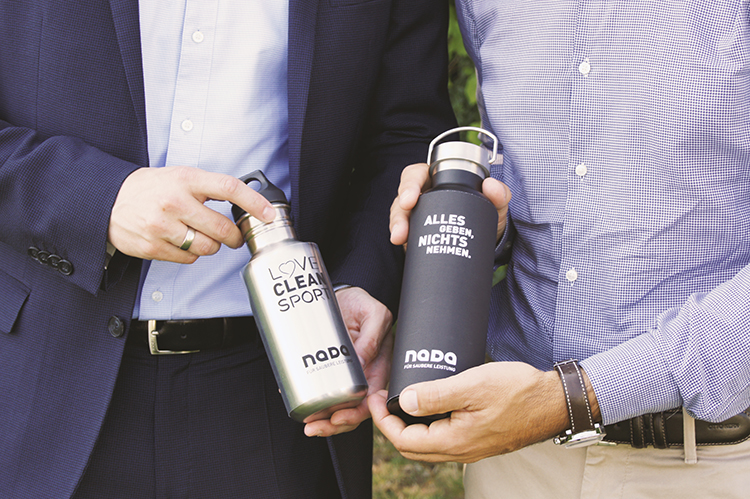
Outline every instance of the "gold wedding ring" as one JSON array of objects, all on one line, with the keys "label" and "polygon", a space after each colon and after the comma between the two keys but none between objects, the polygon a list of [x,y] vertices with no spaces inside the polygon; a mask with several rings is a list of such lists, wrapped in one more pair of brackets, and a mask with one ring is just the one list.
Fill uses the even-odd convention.
[{"label": "gold wedding ring", "polygon": [[188,226],[187,232],[183,241],[179,247],[179,249],[187,251],[190,247],[194,241],[196,233],[194,229]]}]

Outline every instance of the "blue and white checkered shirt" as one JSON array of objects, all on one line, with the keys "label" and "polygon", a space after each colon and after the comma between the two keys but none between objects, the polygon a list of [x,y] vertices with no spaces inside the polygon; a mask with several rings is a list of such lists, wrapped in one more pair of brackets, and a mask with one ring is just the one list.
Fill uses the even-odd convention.
[{"label": "blue and white checkered shirt", "polygon": [[494,360],[521,360],[548,371],[556,360],[579,358],[593,383],[606,424],[641,414],[684,405],[696,418],[723,420],[750,406],[750,127],[750,9],[748,0],[514,0],[457,0],[465,43],[477,66],[484,126],[496,134],[503,145],[504,163],[492,173],[512,189],[511,219],[517,233],[507,279],[494,288],[488,347]]}]

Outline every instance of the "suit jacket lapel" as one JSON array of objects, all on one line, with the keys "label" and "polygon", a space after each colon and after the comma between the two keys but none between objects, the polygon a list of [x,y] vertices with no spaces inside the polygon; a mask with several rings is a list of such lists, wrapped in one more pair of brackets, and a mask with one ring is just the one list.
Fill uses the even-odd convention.
[{"label": "suit jacket lapel", "polygon": [[147,135],[143,76],[140,35],[138,0],[110,0],[110,4],[123,64],[127,79],[131,98],[142,135],[144,147],[147,147]]},{"label": "suit jacket lapel", "polygon": [[[299,179],[301,156],[302,137],[306,114],[315,40],[315,31],[317,19],[318,0],[289,0],[289,23],[288,76],[289,141],[289,152],[292,195],[293,200],[299,200]],[[294,219],[298,219],[299,202],[294,202],[292,206],[292,214]]]}]

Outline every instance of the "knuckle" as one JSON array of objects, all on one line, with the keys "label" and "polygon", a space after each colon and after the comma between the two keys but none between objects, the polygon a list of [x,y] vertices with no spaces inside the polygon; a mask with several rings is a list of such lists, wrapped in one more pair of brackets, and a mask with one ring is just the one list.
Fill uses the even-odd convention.
[{"label": "knuckle", "polygon": [[219,240],[226,240],[230,239],[233,234],[237,229],[235,225],[231,223],[227,220],[221,220],[215,225],[216,234]]},{"label": "knuckle", "polygon": [[178,181],[183,182],[188,182],[192,181],[195,177],[196,172],[191,168],[184,166],[179,165],[171,167],[171,173],[175,176]]},{"label": "knuckle", "polygon": [[143,240],[139,246],[139,251],[145,258],[150,259],[155,259],[158,255],[160,246],[154,242],[150,240]]},{"label": "knuckle", "polygon": [[361,337],[358,345],[367,358],[370,359],[376,355],[379,350],[379,343],[376,338],[372,337]]},{"label": "knuckle", "polygon": [[218,182],[218,186],[221,192],[225,195],[226,199],[234,198],[240,191],[240,189],[245,186],[240,180],[235,178],[228,175],[225,175],[220,178]]}]

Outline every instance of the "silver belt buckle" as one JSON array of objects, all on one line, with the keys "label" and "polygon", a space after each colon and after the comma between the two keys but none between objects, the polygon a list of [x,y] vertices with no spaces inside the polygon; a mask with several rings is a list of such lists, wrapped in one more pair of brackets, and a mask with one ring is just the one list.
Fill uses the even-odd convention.
[{"label": "silver belt buckle", "polygon": [[159,333],[156,327],[156,320],[148,320],[147,326],[148,332],[148,340],[150,352],[153,355],[166,355],[181,354],[196,353],[200,350],[173,351],[171,350],[163,350],[158,347],[158,337]]}]

